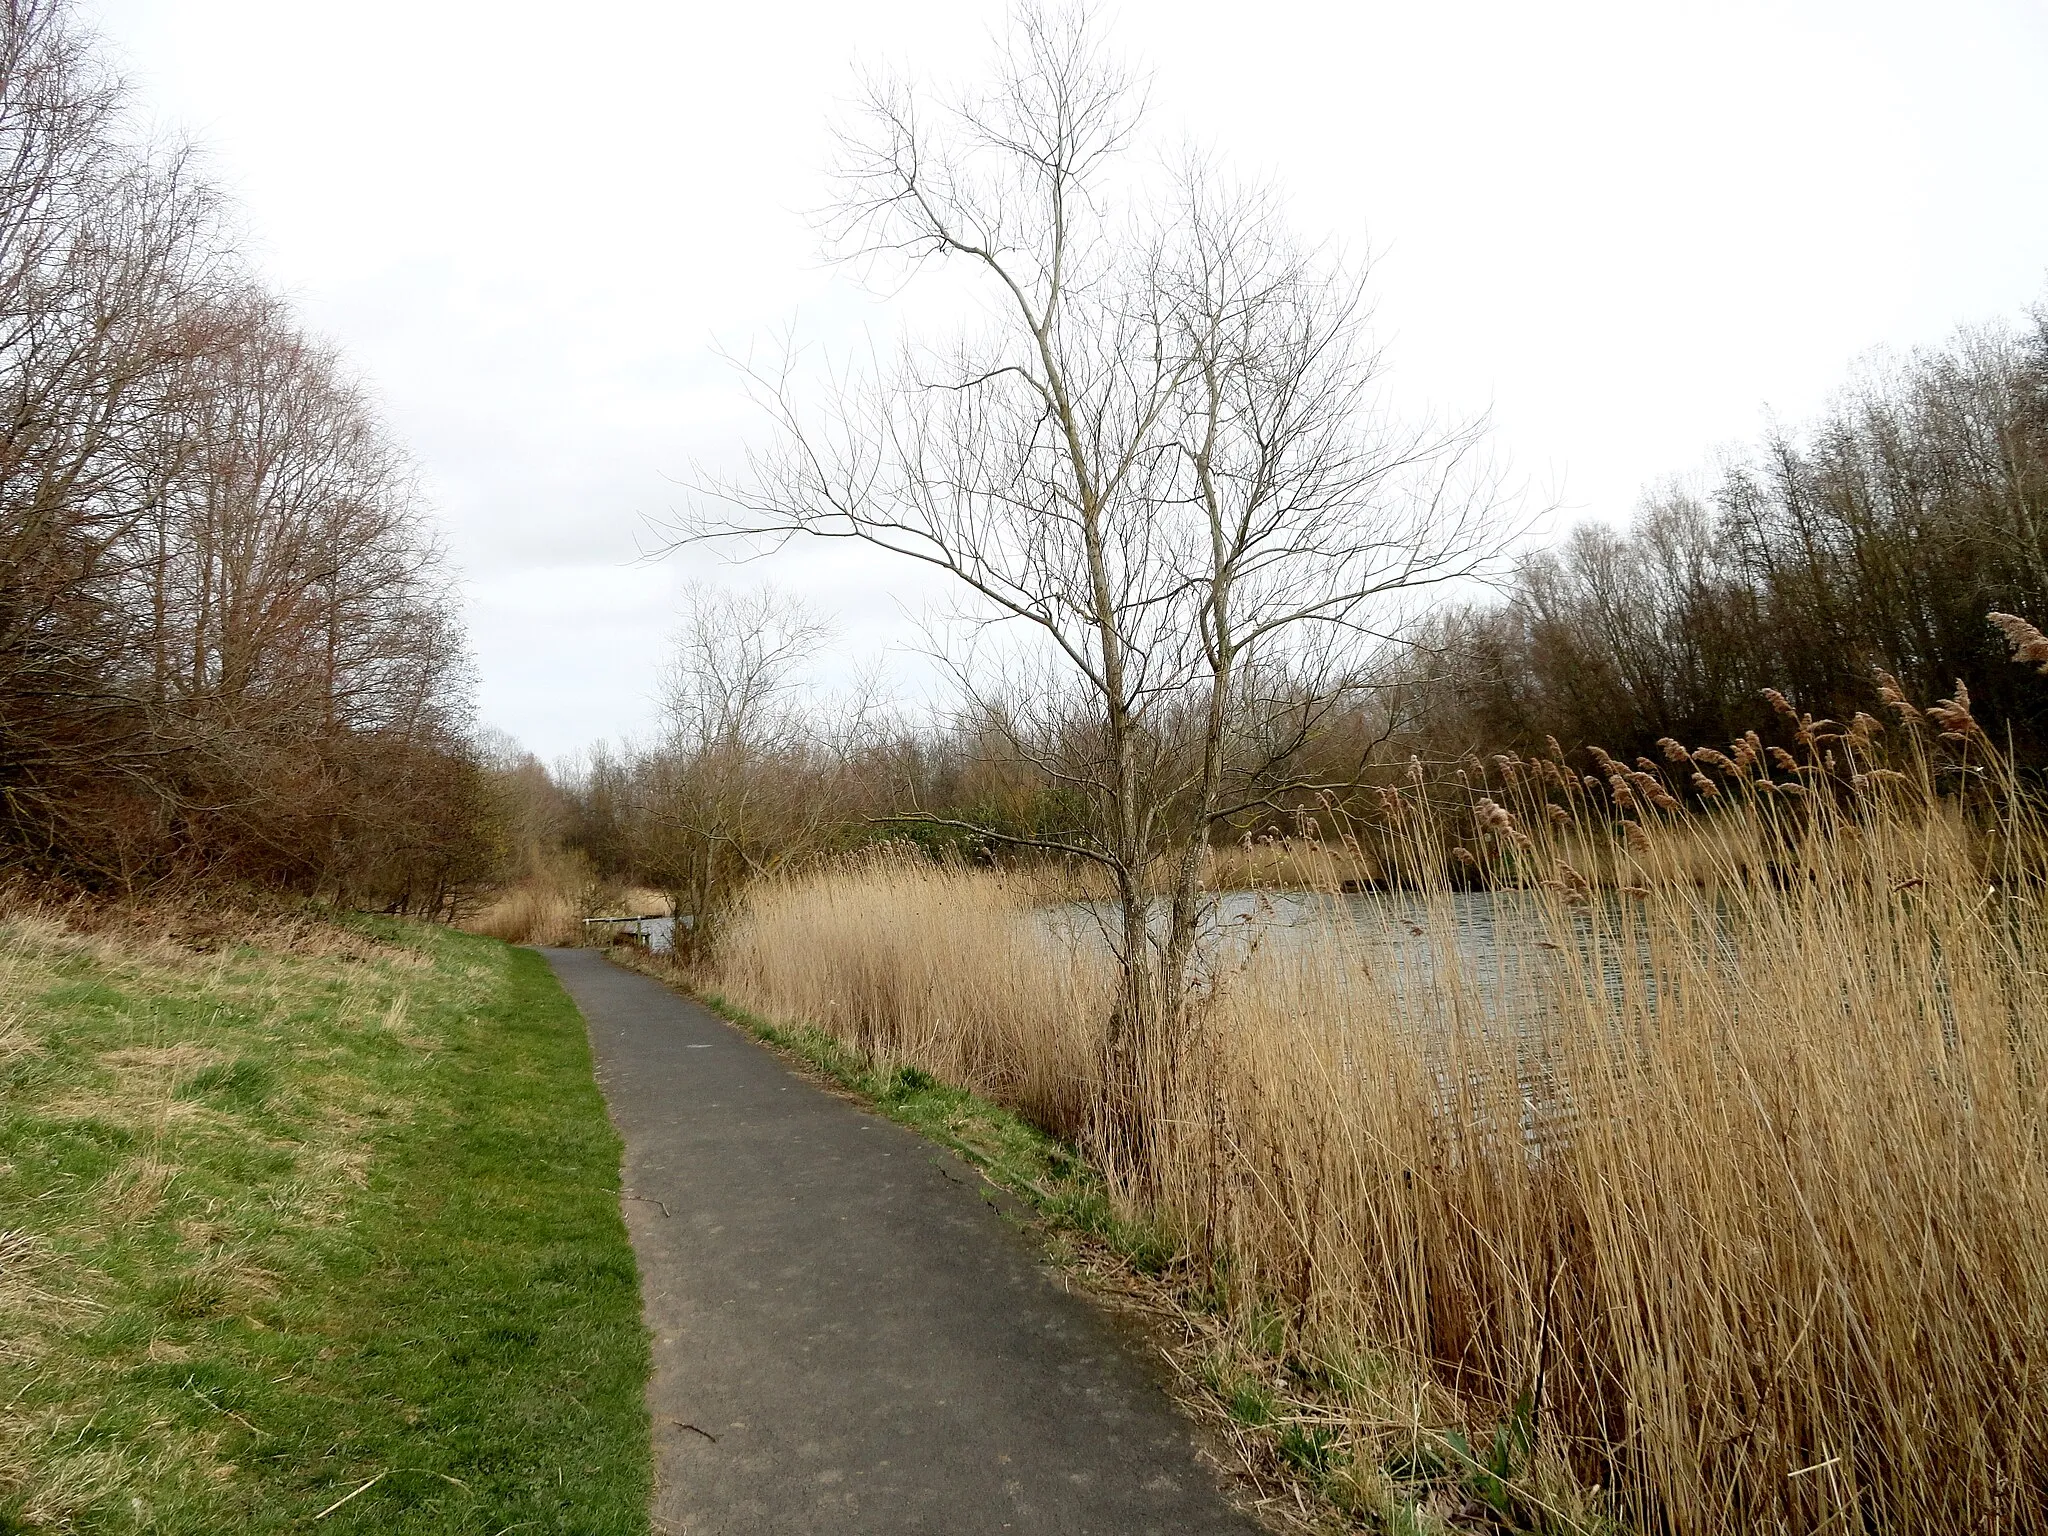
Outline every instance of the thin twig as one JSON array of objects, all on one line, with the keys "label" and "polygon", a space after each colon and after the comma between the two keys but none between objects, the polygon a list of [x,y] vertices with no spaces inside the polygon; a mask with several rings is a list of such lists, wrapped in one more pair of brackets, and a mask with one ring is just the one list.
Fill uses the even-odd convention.
[{"label": "thin twig", "polygon": [[390,1473],[388,1469],[378,1473],[354,1490],[320,1512],[314,1517],[315,1521],[324,1519],[386,1477]]}]

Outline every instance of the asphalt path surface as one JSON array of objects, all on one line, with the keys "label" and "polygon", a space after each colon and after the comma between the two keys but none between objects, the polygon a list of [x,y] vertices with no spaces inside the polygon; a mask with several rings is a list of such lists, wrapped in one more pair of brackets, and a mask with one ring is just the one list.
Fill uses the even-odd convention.
[{"label": "asphalt path surface", "polygon": [[655,1364],[649,1395],[657,1462],[654,1528],[668,1536],[1009,1532],[1072,1536],[1248,1536],[1256,1527],[1227,1506],[1193,1439],[1136,1350],[1099,1312],[1058,1286],[1030,1239],[993,1207],[978,1176],[947,1151],[816,1087],[710,1011],[590,950],[549,950],[546,956],[587,1019],[602,1087],[625,1145],[624,1209],[638,1260]]}]

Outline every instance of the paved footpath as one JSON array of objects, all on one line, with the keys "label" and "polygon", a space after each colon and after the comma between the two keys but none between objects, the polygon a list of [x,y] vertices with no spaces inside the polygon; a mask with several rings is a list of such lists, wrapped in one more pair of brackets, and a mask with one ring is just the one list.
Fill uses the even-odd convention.
[{"label": "paved footpath", "polygon": [[639,1263],[655,1366],[649,1397],[657,1459],[656,1530],[670,1536],[1009,1532],[1072,1536],[1249,1536],[1255,1527],[1227,1507],[1195,1455],[1192,1436],[1136,1354],[1095,1310],[1059,1288],[1026,1239],[988,1205],[980,1179],[949,1153],[802,1080],[766,1050],[700,1006],[590,950],[548,950],[547,957],[588,1020],[600,1081],[625,1144],[625,1212]]}]

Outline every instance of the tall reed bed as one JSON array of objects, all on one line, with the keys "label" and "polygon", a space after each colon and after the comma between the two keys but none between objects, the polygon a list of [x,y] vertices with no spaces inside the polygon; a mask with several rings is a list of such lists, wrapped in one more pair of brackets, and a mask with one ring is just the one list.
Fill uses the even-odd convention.
[{"label": "tall reed bed", "polygon": [[914,1065],[1015,1107],[1049,1129],[1071,1136],[1086,1122],[1097,1084],[1102,1028],[1113,992],[1107,952],[1069,941],[1068,925],[1048,916],[1048,884],[1028,874],[977,873],[884,848],[805,875],[756,886],[724,933],[711,979],[730,998],[763,1015],[822,1024],[848,1045],[883,1062]]},{"label": "tall reed bed", "polygon": [[[1224,924],[1206,993],[1159,1106],[1154,1215],[1180,1234],[1193,1280],[1245,1312],[1284,1319],[1284,1350],[1326,1384],[1327,1465],[1415,1470],[1431,1415],[1519,1425],[1500,1505],[1528,1525],[1581,1523],[1596,1506],[1640,1527],[1686,1532],[1869,1530],[2048,1531],[2048,884],[2038,826],[1959,697],[1921,716],[1904,703],[1890,762],[1872,719],[1840,726],[1787,713],[1787,748],[1747,739],[1724,752],[1668,744],[1663,762],[1492,759],[1451,779],[1463,810],[1446,816],[1443,785],[1388,788],[1378,821],[1323,844],[1331,895],[1284,928]],[[986,1090],[1071,1135],[1088,1125],[1110,978],[1101,944],[1050,919],[1030,881],[873,856],[758,891],[726,936],[716,983],[753,1009],[827,1024],[850,1043]],[[1409,894],[1351,902],[1334,894],[1354,867],[1402,864]],[[1459,866],[1492,891],[1479,908],[1442,877]]]}]

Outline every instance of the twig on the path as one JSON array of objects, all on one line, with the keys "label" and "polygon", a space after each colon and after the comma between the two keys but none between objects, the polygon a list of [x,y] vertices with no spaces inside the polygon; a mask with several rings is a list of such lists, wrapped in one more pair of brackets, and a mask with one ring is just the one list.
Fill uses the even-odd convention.
[{"label": "twig on the path", "polygon": [[621,1198],[638,1202],[655,1204],[661,1211],[665,1218],[671,1217],[671,1213],[664,1202],[657,1198],[640,1196],[629,1192],[621,1192]]},{"label": "twig on the path", "polygon": [[693,1424],[673,1419],[670,1422],[677,1427],[693,1432],[713,1443],[717,1443],[717,1437]]}]

